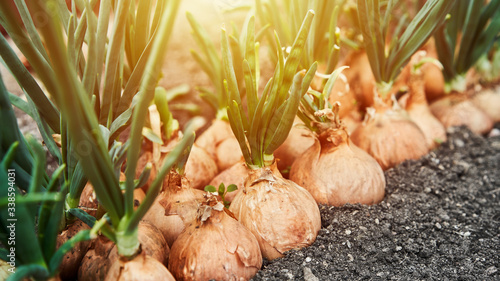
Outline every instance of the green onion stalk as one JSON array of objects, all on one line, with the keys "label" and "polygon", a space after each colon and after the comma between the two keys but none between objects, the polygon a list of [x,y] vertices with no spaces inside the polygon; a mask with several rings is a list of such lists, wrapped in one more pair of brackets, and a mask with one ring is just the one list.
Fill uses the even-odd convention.
[{"label": "green onion stalk", "polygon": [[[60,226],[63,220],[64,199],[68,189],[68,183],[62,179],[64,164],[55,170],[49,178],[46,172],[46,154],[40,143],[30,136],[25,138],[21,133],[15,120],[14,114],[7,90],[0,75],[0,114],[5,122],[0,135],[1,147],[0,177],[2,184],[0,191],[0,227],[1,231],[0,240],[5,247],[0,250],[0,258],[6,262],[5,280],[24,280],[31,277],[35,280],[46,280],[56,276],[64,256],[80,243],[88,244],[88,240],[97,235],[88,229],[79,232],[60,246],[56,246]],[[18,162],[21,158],[32,163],[32,169],[27,175]],[[48,178],[47,184],[41,185]],[[9,142],[10,146],[3,146]],[[22,185],[28,183],[27,187]]]},{"label": "green onion stalk", "polygon": [[278,61],[273,76],[266,85],[262,93],[258,96],[257,73],[257,54],[255,50],[254,24],[248,24],[245,40],[244,58],[242,64],[246,91],[247,113],[243,109],[241,96],[236,79],[236,70],[225,29],[222,29],[221,39],[225,81],[224,87],[229,99],[227,111],[231,127],[243,153],[247,168],[245,184],[230,205],[230,209],[242,224],[246,226],[257,237],[263,256],[272,259],[282,256],[285,251],[310,245],[314,240],[320,228],[320,218],[318,206],[310,194],[303,188],[283,178],[277,168],[273,153],[285,140],[292,126],[301,97],[307,92],[316,70],[316,63],[312,64],[307,71],[303,70],[297,71],[314,15],[312,11],[307,14],[286,60],[277,35],[275,43],[279,46]]},{"label": "green onion stalk", "polygon": [[[135,174],[142,138],[142,133],[149,104],[153,101],[155,89],[160,73],[160,64],[164,55],[164,48],[172,31],[173,23],[180,1],[174,1],[164,5],[161,16],[159,15],[155,38],[150,43],[150,54],[140,75],[137,99],[133,111],[128,113],[131,117],[131,130],[126,159],[124,192],[120,189],[119,179],[115,172],[114,166],[108,150],[108,140],[113,139],[113,123],[106,123],[111,127],[104,129],[104,125],[99,122],[101,115],[94,114],[97,101],[104,97],[98,98],[85,88],[87,84],[81,81],[68,53],[62,30],[64,13],[59,13],[57,1],[33,1],[34,9],[45,17],[34,17],[35,23],[39,28],[39,32],[44,40],[47,52],[47,61],[51,62],[50,68],[42,59],[42,55],[36,58],[43,62],[38,65],[47,68],[48,82],[55,82],[50,92],[60,113],[61,122],[66,124],[67,138],[76,148],[70,155],[77,158],[85,175],[92,184],[98,199],[106,213],[101,219],[95,222],[94,227],[101,232],[117,245],[118,253],[124,260],[132,260],[136,257],[142,257],[138,237],[138,223],[153,203],[160,189],[165,175],[179,158],[186,146],[194,137],[194,129],[189,126],[183,139],[168,155],[149,189],[143,202],[134,210],[133,192],[136,187]],[[129,14],[122,10],[131,5],[131,1],[116,1],[119,18],[115,25],[120,25],[120,15],[126,18]],[[116,73],[108,77],[120,86],[121,77]],[[163,278],[169,274],[165,268],[161,273]],[[111,40],[108,52],[112,50],[115,41]],[[110,4],[110,1],[101,1],[101,5]],[[87,216],[80,211],[80,216],[85,220]]]},{"label": "green onion stalk", "polygon": [[468,98],[473,95],[478,81],[471,81],[467,76],[482,57],[488,53],[497,39],[500,31],[500,1],[487,1],[475,0],[462,4],[456,3],[451,11],[447,21],[438,29],[434,38],[439,61],[443,66],[443,74],[445,82],[445,93],[451,93],[434,102],[431,106],[433,112],[446,127],[464,125],[468,126],[473,131],[480,134],[488,132],[493,126],[492,116],[482,111],[497,111],[493,108],[487,109],[495,98],[491,101],[483,96],[472,101]]},{"label": "green onion stalk", "polygon": [[311,90],[302,98],[298,115],[314,136],[314,144],[296,159],[290,169],[290,179],[308,190],[317,202],[334,206],[341,206],[347,203],[375,204],[379,202],[384,198],[385,190],[385,178],[382,170],[375,159],[352,143],[346,128],[339,116],[340,106],[339,101],[332,105],[328,100],[327,94],[340,73],[347,67],[341,67],[334,71],[327,82],[324,93]]},{"label": "green onion stalk", "polygon": [[[195,41],[201,51],[191,50],[191,54],[200,67],[208,76],[212,84],[212,88],[200,87],[197,88],[200,93],[200,97],[216,112],[215,117],[210,126],[199,137],[196,141],[196,146],[204,149],[217,164],[218,171],[223,171],[242,161],[242,157],[241,153],[237,153],[239,145],[237,141],[232,133],[227,114],[227,108],[229,99],[225,91],[223,82],[226,78],[225,76],[222,58],[208,33],[192,14],[187,13],[187,17],[192,29],[192,34]],[[232,24],[232,31],[229,37],[230,47],[236,71],[235,76],[238,89],[244,96],[246,90],[244,82],[244,77],[242,69],[242,64],[245,45],[245,39],[247,26],[251,24],[254,25],[254,19],[248,16],[246,16],[241,33],[236,26]],[[260,75],[260,68],[257,61],[255,66],[257,86]],[[254,48],[257,55],[259,51],[259,43],[255,42]],[[263,33],[263,30],[257,35],[256,42]]]},{"label": "green onion stalk", "polygon": [[[316,11],[306,45],[301,57],[300,67],[305,68],[315,61],[318,63],[318,69],[311,84],[311,88],[318,92],[324,92],[327,81],[341,59],[340,46],[345,43],[347,38],[338,26],[339,15],[348,9],[348,3],[344,0],[311,0],[303,1],[257,0],[255,6],[258,20],[260,25],[269,26],[265,31],[266,38],[269,43],[269,56],[273,62],[277,63],[277,45],[274,39],[273,29],[277,33],[284,47],[288,51],[294,40],[294,37],[301,25],[303,18],[310,9]],[[275,152],[275,156],[280,159],[277,166],[287,178],[289,171],[294,161],[298,157],[314,143],[308,131],[304,129],[300,120],[296,118],[288,138]],[[342,104],[340,114],[343,117],[349,114],[356,105],[355,100],[349,88],[345,75],[341,73],[340,79],[334,85],[327,97],[332,103],[338,101]],[[276,10],[283,11],[276,14]]]},{"label": "green onion stalk", "polygon": [[[357,0],[359,25],[363,36],[364,46],[375,81],[375,88],[363,95],[374,95],[374,101],[373,106],[366,109],[365,121],[353,131],[351,138],[354,143],[374,157],[384,170],[392,167],[408,159],[416,159],[426,154],[429,150],[423,130],[411,120],[405,110],[400,107],[394,92],[395,81],[411,58],[427,41],[444,21],[455,1],[428,0],[408,23],[400,23],[389,39],[389,28],[392,23],[391,18],[396,2],[391,0],[386,3],[381,1],[373,0]],[[351,84],[356,82],[350,80]],[[390,140],[386,138],[392,136]]]}]

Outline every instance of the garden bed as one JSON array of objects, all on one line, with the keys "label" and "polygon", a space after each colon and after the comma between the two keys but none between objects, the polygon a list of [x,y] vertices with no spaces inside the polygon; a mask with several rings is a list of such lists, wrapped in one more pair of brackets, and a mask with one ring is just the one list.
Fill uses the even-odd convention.
[{"label": "garden bed", "polygon": [[292,251],[283,258],[266,263],[253,280],[423,280],[498,280],[500,276],[500,173],[500,136],[480,137],[463,127],[448,130],[448,141],[418,161],[408,161],[385,172],[387,183],[387,192],[383,201],[373,206],[349,205],[341,207],[320,206],[322,218],[322,227],[314,245],[298,251]]}]

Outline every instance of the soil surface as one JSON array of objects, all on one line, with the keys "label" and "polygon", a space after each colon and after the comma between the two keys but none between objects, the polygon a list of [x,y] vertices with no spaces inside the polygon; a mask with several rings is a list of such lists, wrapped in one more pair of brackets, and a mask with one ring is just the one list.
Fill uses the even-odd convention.
[{"label": "soil surface", "polygon": [[500,139],[498,135],[499,123],[492,134],[498,136],[482,137],[474,134],[465,128],[453,128],[448,131],[448,141],[418,161],[407,161],[396,167],[385,172],[387,182],[386,195],[382,202],[373,206],[349,205],[338,207],[320,206],[322,218],[322,227],[314,244],[306,249],[291,251],[283,258],[264,262],[263,268],[252,280],[469,280],[500,280]]}]

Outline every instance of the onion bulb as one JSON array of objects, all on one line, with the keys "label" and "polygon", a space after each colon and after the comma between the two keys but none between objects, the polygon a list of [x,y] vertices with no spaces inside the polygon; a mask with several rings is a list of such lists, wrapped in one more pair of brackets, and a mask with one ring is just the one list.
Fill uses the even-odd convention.
[{"label": "onion bulb", "polygon": [[197,189],[202,189],[217,175],[218,171],[217,163],[210,156],[204,149],[199,147],[195,144],[192,147],[189,157],[186,163],[185,170],[185,175],[190,181],[190,187]]},{"label": "onion bulb", "polygon": [[430,106],[431,112],[436,116],[443,125],[447,128],[454,126],[458,126],[465,125],[473,132],[477,134],[484,134],[490,131],[493,127],[493,121],[481,110],[472,103],[465,94],[455,93],[447,95],[440,99],[434,102]]},{"label": "onion bulb", "polygon": [[233,200],[230,209],[239,221],[251,231],[258,240],[263,256],[268,259],[274,259],[282,256],[287,251],[308,246],[314,242],[321,225],[321,219],[318,205],[309,192],[292,181],[284,179],[277,168],[276,162],[269,166],[253,170],[249,169],[248,174],[243,187]]},{"label": "onion bulb", "polygon": [[219,171],[222,171],[241,161],[243,157],[237,141],[231,129],[229,122],[217,119],[216,119],[208,129],[202,133],[196,141],[195,144],[207,151],[217,164]]},{"label": "onion bulb", "polygon": [[[414,69],[410,75],[408,83],[409,89],[409,97],[405,108],[409,116],[422,131],[426,139],[428,148],[431,149],[435,148],[440,143],[446,141],[446,132],[444,127],[432,113],[427,102],[425,90],[426,86],[424,78],[424,70],[420,68],[421,69]],[[424,51],[420,51],[413,55],[408,66],[412,67],[418,64],[427,53]],[[428,65],[426,63],[422,68]]]},{"label": "onion bulb", "polygon": [[404,110],[389,107],[380,100],[374,108],[368,108],[365,121],[352,133],[351,139],[356,145],[370,154],[379,164],[384,171],[408,159],[417,159],[427,154],[429,150],[425,136],[418,126],[409,118]]},{"label": "onion bulb", "polygon": [[226,187],[231,184],[235,184],[238,189],[232,192],[227,193],[223,200],[231,202],[244,185],[244,180],[247,174],[247,170],[245,162],[238,162],[229,168],[223,171],[216,176],[209,184],[217,188],[221,183],[224,183]]},{"label": "onion bulb", "polygon": [[96,239],[92,241],[92,245],[84,257],[78,271],[78,281],[97,281],[104,280],[109,269],[114,260],[110,260],[109,257],[111,251],[115,245],[112,241],[108,240],[105,236],[99,235]]},{"label": "onion bulb", "polygon": [[[77,278],[78,270],[83,259],[89,248],[91,244],[91,241],[81,241],[76,244],[69,252],[65,254],[63,258],[59,267],[59,275],[62,280],[73,280]],[[56,248],[58,248],[64,244],[68,240],[79,232],[86,229],[90,229],[91,228],[80,220],[76,220],[58,235],[56,242]]]},{"label": "onion bulb", "polygon": [[140,281],[175,280],[172,275],[164,265],[155,259],[147,255],[143,252],[142,252],[131,260],[124,260],[118,259],[111,266],[105,279],[107,281]]},{"label": "onion bulb", "polygon": [[209,194],[205,202],[201,204],[196,217],[179,236],[172,246],[170,258],[168,267],[177,280],[247,280],[253,277],[262,266],[262,257],[257,239],[248,229],[238,222],[215,196]]},{"label": "onion bulb", "polygon": [[473,96],[471,100],[473,104],[487,115],[494,122],[500,122],[500,88],[497,88],[497,90],[491,88],[487,88],[479,92]]},{"label": "onion bulb", "polygon": [[294,121],[294,124],[291,129],[287,138],[283,144],[278,147],[274,153],[274,155],[277,160],[277,167],[281,172],[283,176],[287,178],[289,173],[289,170],[296,158],[300,156],[304,152],[315,142],[310,135],[310,132],[304,127],[300,127],[304,125],[300,119],[296,117]]},{"label": "onion bulb", "polygon": [[379,202],[384,198],[385,190],[385,179],[383,171],[377,162],[367,153],[352,143],[345,129],[341,128],[330,128],[318,135],[313,146],[312,146],[293,163],[290,175],[290,179],[308,190],[317,202],[334,206],[339,206],[349,203],[374,204]]},{"label": "onion bulb", "polygon": [[198,207],[198,202],[203,199],[204,191],[190,188],[188,180],[175,172],[172,172],[165,178],[163,186],[163,191],[159,194],[154,203],[143,218],[143,220],[149,222],[157,227],[162,233],[169,246],[171,246],[177,237],[182,231],[187,223],[191,221],[195,218]]}]

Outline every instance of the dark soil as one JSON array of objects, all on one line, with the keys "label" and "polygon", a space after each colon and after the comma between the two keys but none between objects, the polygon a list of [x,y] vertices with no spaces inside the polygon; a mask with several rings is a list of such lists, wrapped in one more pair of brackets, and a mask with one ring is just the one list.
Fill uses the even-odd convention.
[{"label": "dark soil", "polygon": [[417,161],[407,161],[385,173],[387,181],[386,196],[382,202],[373,206],[349,205],[338,207],[320,206],[322,218],[322,227],[314,244],[307,248],[290,252],[283,258],[272,261],[265,261],[263,268],[253,280],[464,280],[500,280],[500,172],[500,136],[485,137],[477,136],[465,128],[454,128],[448,131],[449,140],[431,153]]}]

